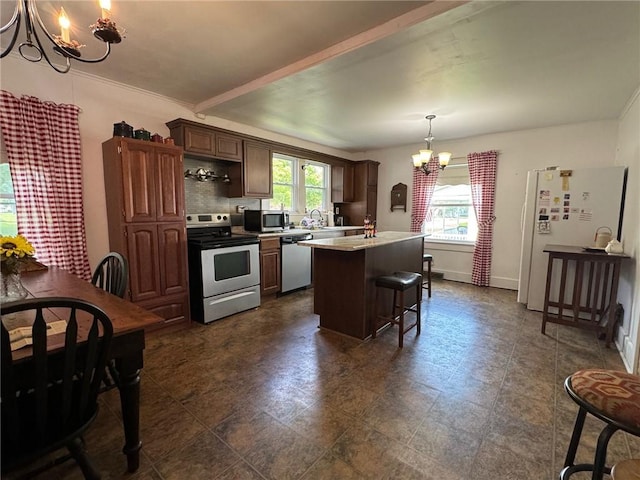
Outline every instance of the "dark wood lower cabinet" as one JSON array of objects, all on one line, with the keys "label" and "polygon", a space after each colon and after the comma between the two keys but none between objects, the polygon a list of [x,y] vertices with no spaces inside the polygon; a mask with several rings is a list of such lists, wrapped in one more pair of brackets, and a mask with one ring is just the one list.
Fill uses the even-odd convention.
[{"label": "dark wood lower cabinet", "polygon": [[[131,224],[125,226],[126,250],[122,252],[129,262],[129,282],[130,300],[136,303],[154,299],[161,295],[160,280],[160,266],[158,262],[158,240],[156,224]],[[112,241],[112,250],[115,248]]]},{"label": "dark wood lower cabinet", "polygon": [[260,248],[261,296],[273,295],[280,291],[281,287],[281,258],[280,241],[279,237],[262,239],[260,240]]},{"label": "dark wood lower cabinet", "polygon": [[188,321],[189,315],[188,300],[188,296],[185,292],[184,294],[165,296],[153,300],[142,302],[136,302],[140,306],[163,318],[165,323],[149,327],[148,330],[160,330],[164,331],[170,328],[184,328]]},{"label": "dark wood lower cabinet", "polygon": [[164,318],[166,324],[181,322],[187,324],[189,317],[188,291],[186,282],[187,272],[187,261],[184,246],[186,242],[184,225],[181,223],[154,224],[134,224],[125,226],[125,234],[127,241],[127,249],[125,256],[129,259],[129,292],[132,301]]}]

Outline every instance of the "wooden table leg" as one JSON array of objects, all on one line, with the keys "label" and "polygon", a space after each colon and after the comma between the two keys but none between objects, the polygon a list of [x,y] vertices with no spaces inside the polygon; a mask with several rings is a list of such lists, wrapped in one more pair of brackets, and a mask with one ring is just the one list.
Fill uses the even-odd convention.
[{"label": "wooden table leg", "polygon": [[621,265],[620,261],[616,261],[613,265],[611,288],[609,299],[609,304],[608,321],[606,331],[606,339],[605,344],[606,348],[609,348],[612,340],[616,317],[617,303],[617,291]]},{"label": "wooden table leg", "polygon": [[545,296],[543,310],[543,316],[541,329],[541,333],[545,335],[546,325],[549,314],[550,291],[552,274],[554,258],[555,258],[553,254],[549,254],[548,263],[545,292]]},{"label": "wooden table leg", "polygon": [[122,452],[127,456],[127,468],[128,472],[135,472],[139,467],[139,453],[142,443],[140,439],[139,430],[140,388],[140,368],[142,365],[142,351],[139,354],[129,357],[118,359],[116,362],[116,367],[119,372],[119,387],[124,430],[125,436],[125,445]]},{"label": "wooden table leg", "polygon": [[561,324],[563,317],[563,311],[565,304],[564,302],[565,298],[565,294],[567,277],[568,265],[570,260],[567,258],[561,258],[561,271],[559,291],[558,298],[558,311],[557,318]]},{"label": "wooden table leg", "polygon": [[577,260],[576,264],[574,280],[573,305],[573,318],[577,325],[578,321],[579,323],[580,316],[582,292],[584,266],[584,262],[581,260]]}]

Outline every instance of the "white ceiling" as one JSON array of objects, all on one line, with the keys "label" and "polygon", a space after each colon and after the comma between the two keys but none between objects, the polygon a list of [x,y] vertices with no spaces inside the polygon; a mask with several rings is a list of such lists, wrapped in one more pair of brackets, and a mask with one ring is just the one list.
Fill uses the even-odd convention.
[{"label": "white ceiling", "polygon": [[[421,142],[427,132],[426,114],[437,114],[432,127],[436,141],[498,132],[605,119],[616,119],[640,83],[640,1],[409,2],[405,1],[131,1],[113,0],[113,19],[128,32],[122,43],[114,46],[110,58],[100,64],[74,64],[73,68],[154,92],[188,103],[195,111],[352,152]],[[38,1],[43,20],[49,22],[55,7],[64,5],[75,26],[72,36],[87,44],[82,56],[95,56],[100,43],[81,33],[98,16],[97,2]],[[0,17],[4,24],[11,14],[13,1],[0,0]]]}]

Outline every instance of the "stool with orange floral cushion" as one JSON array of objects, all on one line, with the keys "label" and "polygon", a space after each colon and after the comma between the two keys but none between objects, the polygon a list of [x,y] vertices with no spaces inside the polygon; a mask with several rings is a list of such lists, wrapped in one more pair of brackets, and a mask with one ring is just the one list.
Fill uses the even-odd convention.
[{"label": "stool with orange floral cushion", "polygon": [[[560,474],[560,480],[567,480],[574,472],[592,471],[592,480],[602,480],[605,473],[610,474],[611,468],[606,465],[607,446],[611,437],[616,431],[621,430],[633,435],[640,437],[640,377],[625,372],[597,369],[580,370],[565,380],[564,387],[568,394],[579,406],[574,428],[563,469]],[[595,456],[593,464],[574,464],[576,454],[587,412],[606,423],[598,438]]]}]

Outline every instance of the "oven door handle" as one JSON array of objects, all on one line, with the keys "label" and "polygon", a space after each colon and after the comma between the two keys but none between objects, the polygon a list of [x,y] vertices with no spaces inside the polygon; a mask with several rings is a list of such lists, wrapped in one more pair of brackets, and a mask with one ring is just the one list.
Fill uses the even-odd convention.
[{"label": "oven door handle", "polygon": [[231,247],[250,245],[255,244],[259,244],[259,240],[256,238],[251,238],[249,239],[239,239],[232,242],[227,241],[225,242],[217,242],[213,241],[210,243],[206,243],[201,246],[201,250],[206,250],[213,249]]}]

